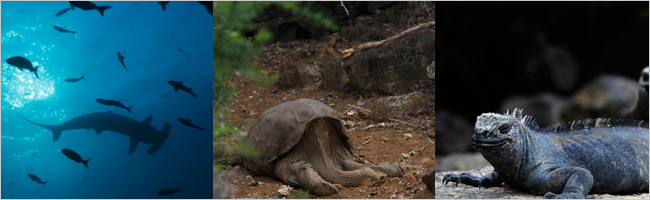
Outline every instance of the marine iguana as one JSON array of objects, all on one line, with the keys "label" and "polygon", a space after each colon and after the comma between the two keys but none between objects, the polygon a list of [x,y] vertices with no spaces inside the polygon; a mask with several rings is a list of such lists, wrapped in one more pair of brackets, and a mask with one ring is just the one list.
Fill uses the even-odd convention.
[{"label": "marine iguana", "polygon": [[648,192],[649,188],[648,172],[649,168],[649,154],[648,143],[649,135],[648,122],[635,120],[589,119],[554,125],[540,129],[534,119],[529,116],[522,117],[522,110],[515,109],[512,113],[507,112],[503,115],[494,113],[485,113],[478,117],[475,126],[475,133],[472,137],[472,144],[495,169],[492,173],[482,177],[474,176],[466,173],[445,175],[442,181],[445,185],[449,182],[461,183],[481,187],[500,187],[504,183],[512,187],[549,198],[565,199],[570,198],[585,198],[587,194],[594,193],[624,194]]}]

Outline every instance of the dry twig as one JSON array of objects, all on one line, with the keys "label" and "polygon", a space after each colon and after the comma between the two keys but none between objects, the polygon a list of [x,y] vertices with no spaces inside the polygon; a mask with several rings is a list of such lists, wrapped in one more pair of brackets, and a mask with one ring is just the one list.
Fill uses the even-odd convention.
[{"label": "dry twig", "polygon": [[339,1],[341,2],[341,8],[342,6],[345,10],[348,17],[349,15],[349,13],[346,7],[344,6],[343,1]]},{"label": "dry twig", "polygon": [[334,49],[334,48],[339,41],[340,41],[340,37],[335,37],[337,36],[333,37],[332,38],[324,47],[323,50],[319,56],[319,58],[322,58],[328,55],[336,57],[340,56],[341,54],[339,51]]},{"label": "dry twig", "polygon": [[435,25],[435,21],[429,21],[431,22],[424,23],[408,29],[396,35],[390,37],[384,40],[376,42],[370,42],[356,46],[352,48],[342,51],[343,55],[343,57],[348,57],[355,53],[366,49],[375,47],[388,44],[394,40],[395,40],[413,32],[419,29]]},{"label": "dry twig", "polygon": [[[416,127],[427,127],[425,126],[421,126],[409,123],[399,120],[391,118],[381,115],[380,116],[382,117],[391,121],[392,121],[408,125]],[[350,107],[355,108],[361,110],[362,110],[369,113],[373,113],[373,112],[367,109],[366,109],[349,104],[347,105]]]}]

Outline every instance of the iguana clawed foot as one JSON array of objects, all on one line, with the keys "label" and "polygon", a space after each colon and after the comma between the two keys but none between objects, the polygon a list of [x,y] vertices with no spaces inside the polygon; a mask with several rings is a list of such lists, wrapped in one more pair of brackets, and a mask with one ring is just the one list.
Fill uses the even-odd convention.
[{"label": "iguana clawed foot", "polygon": [[446,174],[443,178],[442,183],[446,186],[448,182],[455,182],[455,184],[457,187],[460,179],[460,176],[464,175],[465,173],[460,174],[462,175],[452,174]]},{"label": "iguana clawed foot", "polygon": [[443,178],[443,182],[446,186],[448,182],[455,182],[455,186],[458,186],[459,183],[464,183],[469,185],[476,186],[480,189],[482,187],[490,187],[492,186],[488,184],[488,180],[484,178],[471,175],[472,174],[466,173],[464,172],[459,175],[455,174],[448,174]]},{"label": "iguana clawed foot", "polygon": [[592,196],[590,197],[586,197],[581,194],[573,193],[567,193],[557,194],[550,192],[549,192],[544,195],[544,199],[594,199],[596,198]]}]

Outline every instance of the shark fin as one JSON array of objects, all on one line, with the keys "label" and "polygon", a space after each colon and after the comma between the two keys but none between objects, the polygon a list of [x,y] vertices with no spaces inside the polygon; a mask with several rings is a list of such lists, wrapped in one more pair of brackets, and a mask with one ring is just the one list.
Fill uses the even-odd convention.
[{"label": "shark fin", "polygon": [[100,134],[105,130],[102,129],[95,129],[95,130],[98,136]]},{"label": "shark fin", "polygon": [[142,123],[146,124],[150,124],[150,123],[152,120],[152,115],[151,115],[147,117]]},{"label": "shark fin", "polygon": [[130,137],[129,155],[131,155],[135,150],[139,142],[140,141],[134,138],[135,137]]},{"label": "shark fin", "polygon": [[62,131],[61,130],[49,129],[52,130],[53,134],[53,142],[56,142],[59,138],[61,135]]}]

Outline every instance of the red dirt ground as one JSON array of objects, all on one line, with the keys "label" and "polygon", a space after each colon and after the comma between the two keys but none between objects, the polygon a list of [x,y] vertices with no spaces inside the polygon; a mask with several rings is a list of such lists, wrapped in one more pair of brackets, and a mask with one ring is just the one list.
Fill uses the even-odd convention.
[{"label": "red dirt ground", "polygon": [[[296,100],[300,98],[310,98],[332,106],[344,120],[348,120],[356,124],[349,128],[354,146],[353,155],[364,163],[373,164],[399,163],[404,175],[396,178],[389,178],[387,182],[381,185],[375,186],[345,187],[339,189],[339,193],[331,196],[320,197],[310,194],[308,198],[349,199],[374,198],[386,199],[395,198],[434,198],[434,194],[421,182],[421,175],[435,165],[434,127],[436,123],[432,120],[420,124],[428,123],[432,124],[423,130],[407,125],[387,126],[363,129],[367,126],[381,124],[368,119],[363,119],[357,114],[350,116],[345,113],[350,110],[355,110],[346,105],[351,104],[355,105],[359,102],[372,101],[365,98],[361,101],[347,93],[336,91],[303,91],[299,88],[279,90],[272,95],[273,88],[278,88],[277,83],[265,89],[254,88],[251,81],[243,80],[238,77],[233,77],[232,81],[237,84],[240,91],[236,97],[237,103],[229,108],[232,120],[240,127],[247,129],[251,121],[267,109],[284,102]],[[229,180],[235,188],[235,194],[231,198],[292,198],[288,196],[281,196],[276,192],[284,185],[281,181],[265,176],[258,176],[239,168],[232,168],[228,170],[237,170],[241,176]],[[245,178],[248,174],[259,184],[249,187],[250,179]],[[413,124],[423,121],[423,116],[417,116],[417,118],[408,122]],[[223,140],[234,145],[234,135]],[[389,116],[396,119],[405,120],[395,116]],[[409,134],[413,137],[408,138],[405,134]],[[300,188],[293,188],[294,192]],[[390,121],[383,124],[392,124]]]}]

